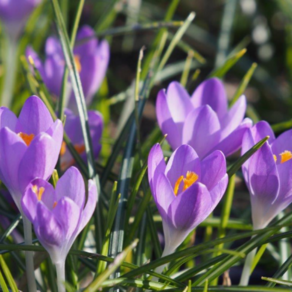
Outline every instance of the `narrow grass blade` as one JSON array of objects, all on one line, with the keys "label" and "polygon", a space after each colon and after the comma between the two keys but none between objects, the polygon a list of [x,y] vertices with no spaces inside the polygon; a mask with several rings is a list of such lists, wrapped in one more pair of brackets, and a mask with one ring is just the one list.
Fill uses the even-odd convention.
[{"label": "narrow grass blade", "polygon": [[0,265],[3,272],[7,281],[8,286],[10,287],[13,292],[17,292],[19,291],[15,282],[12,275],[11,274],[9,269],[4,260],[2,256],[0,256]]},{"label": "narrow grass blade", "polygon": [[238,61],[246,52],[246,49],[242,49],[242,50],[234,55],[227,59],[225,63],[210,73],[209,78],[214,77],[222,78]]},{"label": "narrow grass blade", "polygon": [[253,147],[242,156],[233,164],[229,167],[227,171],[229,178],[236,173],[236,172],[242,165],[248,159],[261,147],[262,147],[265,142],[269,139],[269,136],[266,136],[266,137],[253,146]]},{"label": "narrow grass blade", "polygon": [[251,274],[257,265],[261,258],[267,247],[267,244],[263,244],[265,245],[262,245],[254,258],[251,268],[250,273]]},{"label": "narrow grass blade", "polygon": [[9,290],[5,282],[5,280],[0,270],[0,286],[3,292],[9,292]]},{"label": "narrow grass blade", "polygon": [[291,128],[292,128],[292,120],[288,120],[290,121],[287,121],[275,124],[271,126],[274,132],[277,133],[287,130]]},{"label": "narrow grass blade", "polygon": [[93,292],[98,290],[101,286],[104,281],[120,266],[125,258],[126,258],[127,254],[135,248],[138,242],[138,240],[136,240],[122,252],[116,257],[113,263],[109,266],[107,270],[106,270],[100,275],[86,288],[84,292]]},{"label": "narrow grass blade", "polygon": [[287,286],[292,286],[292,282],[290,281],[278,279],[267,277],[261,277],[261,279],[269,282],[274,284],[275,285],[277,284]]}]

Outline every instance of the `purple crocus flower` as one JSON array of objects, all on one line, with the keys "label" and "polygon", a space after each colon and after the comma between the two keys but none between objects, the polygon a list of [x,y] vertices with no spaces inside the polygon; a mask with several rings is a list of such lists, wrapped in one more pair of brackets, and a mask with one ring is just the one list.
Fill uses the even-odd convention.
[{"label": "purple crocus flower", "polygon": [[33,180],[27,188],[21,202],[24,213],[33,224],[35,232],[39,240],[49,253],[53,263],[57,263],[64,262],[69,251],[75,239],[91,218],[97,203],[97,191],[95,183],[91,180],[88,181],[88,197],[85,205],[86,198],[84,181],[78,169],[72,166],[64,174],[58,181],[55,188],[45,180],[41,179]]},{"label": "purple crocus flower", "polygon": [[[76,40],[77,43],[74,48],[75,63],[79,73],[87,105],[90,104],[101,83],[105,76],[109,61],[110,52],[108,42],[104,40],[98,43],[94,30],[88,26],[84,26],[79,29]],[[56,37],[49,37],[46,42],[45,50],[46,56],[44,63],[40,60],[38,56],[31,47],[28,47],[26,51],[26,57],[31,56],[35,63],[36,67],[39,71],[49,91],[57,97],[59,97],[61,92],[62,79],[65,66],[65,61],[61,45],[59,41]],[[76,105],[73,91],[69,91],[69,102],[68,107],[76,112]]]},{"label": "purple crocus flower", "polygon": [[167,164],[165,163],[162,150],[159,144],[155,144],[151,150],[148,159],[148,179],[155,203],[162,218],[165,241],[164,256],[172,253],[183,241],[190,232],[198,225],[209,216],[221,199],[226,189],[228,182],[228,177],[226,173],[226,163],[225,158],[222,152],[217,150],[212,153],[202,160],[198,156],[195,150],[190,145],[182,145],[177,148],[171,156]]},{"label": "purple crocus flower", "polygon": [[[74,146],[76,151],[80,154],[82,158],[86,161],[87,157],[85,151],[85,146],[81,126],[80,117],[75,115],[71,110],[65,109],[66,120],[65,125],[65,131],[70,139]],[[94,158],[97,158],[101,149],[100,139],[102,134],[103,126],[103,121],[102,117],[100,113],[96,111],[90,110],[88,113],[88,120],[93,147]],[[65,143],[63,142],[61,150],[61,165],[62,169],[65,169],[74,164],[75,164],[75,161],[67,148]]]},{"label": "purple crocus flower", "polygon": [[65,288],[63,284],[65,280],[65,260],[69,251],[77,236],[90,220],[95,209],[97,201],[97,189],[93,180],[88,180],[88,195],[86,205],[85,202],[86,197],[84,181],[78,169],[74,167],[70,167],[58,181],[55,188],[45,180],[41,179],[34,180],[27,188],[21,202],[24,213],[33,224],[36,235],[41,243],[48,252],[52,261],[56,266],[57,271],[58,285],[58,291],[65,292]]},{"label": "purple crocus flower", "polygon": [[39,178],[48,179],[51,175],[56,164],[60,151],[63,135],[63,126],[60,120],[53,121],[51,115],[43,102],[36,96],[31,96],[26,101],[18,118],[8,108],[0,107],[0,178],[7,187],[21,213],[22,211],[20,202],[25,189],[32,179]]},{"label": "purple crocus flower", "polygon": [[183,144],[188,144],[192,146],[200,157],[202,158],[216,150],[221,150],[227,156],[233,153],[241,147],[242,137],[246,129],[252,126],[252,122],[249,118],[244,119],[246,108],[246,97],[242,95],[229,111],[228,106],[227,99],[223,84],[219,79],[213,78],[200,84],[193,94],[191,98],[184,88],[177,82],[171,82],[166,92],[162,89],[158,94],[156,105],[156,111],[158,122],[163,134],[167,134],[167,140],[172,148],[175,149]]},{"label": "purple crocus flower", "polygon": [[0,0],[0,18],[2,21],[9,36],[16,39],[23,28],[27,19],[36,6],[40,4],[41,0]]},{"label": "purple crocus flower", "polygon": [[243,137],[242,150],[242,154],[248,151],[255,144],[265,137],[270,136],[269,140],[249,159],[244,163],[242,167],[244,178],[250,193],[251,198],[252,218],[254,229],[260,229],[266,227],[269,222],[292,202],[292,130],[286,131],[276,138],[269,124],[264,121],[260,121],[251,128],[247,130]]}]

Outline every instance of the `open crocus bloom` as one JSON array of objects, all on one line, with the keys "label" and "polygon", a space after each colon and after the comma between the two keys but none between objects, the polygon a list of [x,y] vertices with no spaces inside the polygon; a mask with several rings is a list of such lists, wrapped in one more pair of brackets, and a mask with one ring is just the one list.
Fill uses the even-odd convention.
[{"label": "open crocus bloom", "polygon": [[167,134],[167,140],[172,148],[175,149],[183,144],[188,144],[192,146],[201,159],[215,150],[221,150],[227,156],[233,153],[241,147],[242,137],[246,129],[252,126],[252,122],[249,118],[244,119],[246,108],[246,101],[245,96],[241,96],[229,111],[228,109],[227,98],[222,82],[218,79],[212,78],[200,84],[193,94],[191,98],[184,88],[177,82],[171,82],[166,92],[162,89],[158,94],[156,105],[156,111],[158,122],[163,134]]},{"label": "open crocus bloom", "polygon": [[21,202],[24,213],[33,224],[35,232],[39,240],[49,253],[53,263],[56,264],[65,261],[67,255],[75,239],[89,221],[95,209],[97,200],[97,191],[96,186],[92,180],[88,180],[88,198],[85,205],[85,188],[82,176],[76,167],[70,167],[58,181],[55,189],[46,180],[38,179],[34,180],[27,188]]},{"label": "open crocus bloom", "polygon": [[20,201],[26,187],[33,179],[38,178],[49,179],[57,162],[63,138],[63,126],[60,120],[53,121],[51,116],[48,110],[42,101],[36,96],[31,96],[26,101],[18,118],[8,109],[4,107],[0,107],[0,178],[8,189],[21,213],[22,211]]},{"label": "open crocus bloom", "polygon": [[[84,141],[81,127],[80,116],[75,116],[73,112],[69,109],[65,109],[66,120],[65,127],[65,131],[70,139],[74,146],[76,151],[80,154],[82,158],[86,161],[87,157],[86,155]],[[88,120],[90,131],[91,138],[93,146],[94,158],[97,158],[101,149],[100,141],[102,133],[103,127],[103,120],[101,114],[96,111],[90,110],[88,113]],[[61,152],[61,166],[63,170],[76,163],[72,156],[67,148],[65,143],[63,141]]]},{"label": "open crocus bloom", "polygon": [[254,230],[263,228],[278,214],[292,202],[292,129],[283,133],[276,139],[270,125],[264,121],[260,121],[244,134],[242,148],[242,155],[246,152],[259,141],[267,136],[270,136],[269,140],[249,159],[244,163],[242,167],[244,178],[251,196],[252,218]]},{"label": "open crocus bloom", "polygon": [[200,160],[195,150],[190,145],[182,145],[176,149],[166,165],[160,145],[156,143],[151,150],[148,159],[148,177],[153,197],[163,221],[163,227],[165,238],[165,247],[163,255],[171,254],[183,241],[190,232],[199,224],[209,216],[221,199],[226,189],[228,182],[228,177],[226,173],[226,163],[225,158],[222,152],[217,150],[202,160]]},{"label": "open crocus bloom", "polygon": [[10,37],[17,38],[19,34],[23,28],[27,19],[36,6],[42,1],[40,0],[0,0],[0,18],[3,22],[8,33]]},{"label": "open crocus bloom", "polygon": [[[79,29],[76,40],[76,44],[73,51],[76,66],[79,73],[87,105],[90,104],[94,95],[100,86],[105,76],[109,61],[110,52],[108,43],[104,40],[98,43],[94,30],[88,26],[84,26]],[[58,39],[54,37],[49,37],[46,42],[45,50],[46,56],[44,63],[40,60],[38,56],[31,47],[27,47],[26,54],[27,57],[31,56],[45,83],[49,91],[57,97],[59,97],[61,92],[62,79],[65,66],[65,61],[61,45]],[[68,107],[76,113],[76,104],[73,91],[69,96],[69,102]]]}]

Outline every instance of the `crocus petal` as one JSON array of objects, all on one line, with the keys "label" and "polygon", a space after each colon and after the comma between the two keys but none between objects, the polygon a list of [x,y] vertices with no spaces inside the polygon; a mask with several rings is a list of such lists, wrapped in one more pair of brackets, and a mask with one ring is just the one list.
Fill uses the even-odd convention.
[{"label": "crocus petal", "polygon": [[215,206],[219,203],[223,196],[226,190],[228,183],[228,176],[226,173],[221,180],[209,191],[212,201]]},{"label": "crocus petal", "polygon": [[175,200],[173,200],[168,210],[171,221],[174,228],[182,230],[188,230],[190,231],[207,218],[215,206],[213,206],[211,197],[207,188],[207,187],[200,183],[195,183],[178,196]]},{"label": "crocus petal", "polygon": [[273,202],[276,197],[277,197],[279,189],[279,182],[278,173],[276,165],[270,145],[266,142],[250,159],[248,172],[249,178],[249,186],[252,196],[256,196],[262,203],[263,208],[264,208]]},{"label": "crocus petal", "polygon": [[14,113],[7,108],[5,107],[0,107],[0,129],[6,127],[13,131],[15,130],[15,127],[17,122],[17,118]]},{"label": "crocus petal", "polygon": [[42,100],[36,96],[30,96],[26,101],[22,109],[17,122],[16,127],[16,132],[23,132],[27,134],[32,134],[36,135],[43,131],[46,131],[53,123],[52,118],[48,110]]},{"label": "crocus petal", "polygon": [[[248,129],[252,127],[252,120],[248,118],[247,118],[242,121],[242,122],[234,131],[218,143],[212,150],[212,151],[216,150],[220,150],[225,154],[223,155],[228,156],[239,150],[242,145],[242,142],[243,136],[247,129]],[[222,139],[222,133],[221,135],[220,133],[221,137]]]},{"label": "crocus petal", "polygon": [[102,135],[103,129],[103,119],[102,115],[99,112],[91,110],[89,111],[88,112],[88,122],[90,130],[90,137],[91,135],[93,145],[98,145],[100,139]]},{"label": "crocus petal", "polygon": [[201,177],[200,182],[203,184],[207,187],[209,191],[215,187],[219,181],[223,178],[226,173],[226,162],[224,154],[220,151],[219,152],[218,150],[213,152],[204,159],[202,160],[201,165]]},{"label": "crocus petal", "polygon": [[166,166],[162,150],[160,144],[156,143],[151,149],[148,158],[148,177],[152,193],[155,197],[155,192],[156,184],[158,177],[160,173],[164,173]]},{"label": "crocus petal", "polygon": [[78,233],[86,226],[93,214],[96,207],[98,195],[97,189],[96,185],[93,180],[89,180],[88,183],[88,198],[85,207],[82,212],[78,229]]},{"label": "crocus petal", "polygon": [[[64,240],[68,242],[75,231],[77,229],[80,218],[81,211],[79,206],[73,201],[68,197],[62,197],[57,203],[55,207],[52,211],[52,212],[62,228],[64,236]],[[66,247],[69,248],[71,247]]]},{"label": "crocus petal", "polygon": [[287,150],[288,151],[292,152],[292,130],[288,130],[283,133],[275,140],[273,142],[271,145],[272,147],[272,151],[277,157],[277,162],[280,163],[280,160],[278,155]]},{"label": "crocus petal", "polygon": [[63,57],[63,52],[62,47],[58,39],[59,38],[54,37],[50,37],[46,39],[45,49],[46,55],[50,56],[51,55],[62,57]]},{"label": "crocus petal", "polygon": [[26,151],[27,147],[22,139],[8,128],[2,128],[0,131],[0,161],[1,179],[10,191],[17,206],[21,211],[20,201],[21,197],[15,197],[18,189],[18,169],[21,161]]},{"label": "crocus petal", "polygon": [[166,176],[171,184],[172,188],[174,188],[177,181],[180,176],[186,176],[186,175],[188,171],[195,172],[198,176],[200,181],[201,172],[200,165],[200,161],[198,156],[196,152],[191,146],[187,145],[182,145],[178,148],[177,148],[171,156],[167,164],[165,171]]},{"label": "crocus petal", "polygon": [[74,49],[74,54],[76,54],[81,56],[84,54],[84,50],[85,51],[90,54],[94,54],[97,44],[97,38],[95,37],[95,33],[93,29],[89,26],[87,25],[83,25],[78,31],[76,38],[77,41],[80,41],[80,44],[77,43]]},{"label": "crocus petal", "polygon": [[194,107],[198,107],[204,105],[209,105],[217,114],[219,118],[220,119],[224,118],[227,112],[227,99],[225,90],[223,84],[219,79],[215,78],[211,78],[201,83],[192,95],[191,100]]},{"label": "crocus petal", "polygon": [[56,187],[56,192],[57,200],[59,200],[64,196],[68,197],[73,201],[82,209],[83,209],[85,200],[85,187],[84,182],[82,176],[78,170],[77,168],[72,166],[68,169],[58,181]]},{"label": "crocus petal", "polygon": [[23,212],[28,219],[32,222],[35,220],[37,207],[38,201],[36,194],[32,191],[31,186],[33,185],[29,185],[29,186],[26,190],[21,200],[21,204]]},{"label": "crocus petal", "polygon": [[58,158],[53,151],[55,146],[55,142],[48,134],[42,133],[40,135],[36,136],[28,147],[19,165],[18,172],[18,176],[19,186],[20,190],[24,190],[30,181],[36,178],[41,178],[47,180],[51,175],[56,164]]},{"label": "crocus petal", "polygon": [[202,158],[208,154],[215,145],[219,142],[220,136],[220,123],[216,114],[209,105],[205,105],[195,109],[189,113],[185,120],[183,131],[183,143],[191,145],[195,149],[198,154]]},{"label": "crocus petal", "polygon": [[154,193],[156,194],[154,198],[158,209],[160,214],[164,220],[168,220],[167,219],[168,208],[171,203],[176,197],[175,197],[173,189],[169,181],[163,173],[160,173],[158,176],[156,186]]},{"label": "crocus petal", "polygon": [[174,121],[169,110],[166,98],[167,98],[165,93],[164,90],[160,90],[157,97],[156,104],[156,114],[159,126],[161,130],[164,135],[168,134],[167,135],[166,139],[172,148],[172,149],[176,149],[178,147],[182,144],[182,133],[181,129],[182,125],[180,126],[176,123]]},{"label": "crocus petal", "polygon": [[236,102],[228,112],[225,116],[221,123],[221,129],[222,127],[221,133],[221,137],[225,138],[226,137],[236,129],[241,124],[245,114],[246,110],[246,99],[244,95],[242,95]]}]

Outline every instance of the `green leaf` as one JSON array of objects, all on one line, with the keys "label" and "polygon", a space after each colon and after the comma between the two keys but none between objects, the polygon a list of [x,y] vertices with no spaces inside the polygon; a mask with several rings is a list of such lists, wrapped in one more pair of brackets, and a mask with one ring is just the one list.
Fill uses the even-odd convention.
[{"label": "green leaf", "polygon": [[286,286],[292,286],[292,282],[290,281],[278,279],[267,277],[261,277],[261,279],[272,283],[274,284],[278,284]]},{"label": "green leaf", "polygon": [[17,292],[19,291],[15,282],[12,275],[11,274],[9,269],[4,260],[2,256],[0,254],[0,265],[3,272],[6,278],[7,282],[7,283],[10,287],[13,292]]}]

